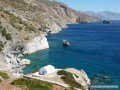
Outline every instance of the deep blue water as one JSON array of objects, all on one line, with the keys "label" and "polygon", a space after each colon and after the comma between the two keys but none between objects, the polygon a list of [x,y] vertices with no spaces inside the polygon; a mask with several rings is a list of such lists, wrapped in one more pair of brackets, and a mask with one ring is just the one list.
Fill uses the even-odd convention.
[{"label": "deep blue water", "polygon": [[[24,72],[25,74],[30,73],[35,70],[40,68],[43,66],[50,64],[56,67],[57,68],[75,68],[79,70],[82,69],[87,73],[89,77],[93,77],[93,75],[100,74],[102,73],[100,72],[105,72],[109,73],[110,77],[112,78],[113,84],[120,85],[120,22],[114,22],[111,24],[94,23],[84,24],[74,24],[68,25],[68,28],[59,33],[54,35],[50,35],[47,37],[49,42],[50,48],[45,50],[40,51],[30,55],[24,57],[30,59],[32,62],[32,64],[25,69]],[[70,42],[70,46],[68,47],[63,47],[62,44],[62,40],[65,39],[69,41]]]}]

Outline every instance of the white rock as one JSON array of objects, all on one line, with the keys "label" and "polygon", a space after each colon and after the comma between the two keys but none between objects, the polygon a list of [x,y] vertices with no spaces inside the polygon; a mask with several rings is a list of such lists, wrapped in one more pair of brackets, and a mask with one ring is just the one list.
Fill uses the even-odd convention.
[{"label": "white rock", "polygon": [[84,78],[85,79],[87,84],[90,85],[91,84],[90,80],[85,72],[86,71],[84,71],[81,69],[82,74],[83,72]]},{"label": "white rock", "polygon": [[23,53],[26,54],[30,54],[43,49],[49,48],[48,41],[47,43],[47,38],[45,36],[41,36],[39,37],[35,37],[32,41],[27,44],[25,48]]},{"label": "white rock", "polygon": [[22,72],[21,74],[19,73],[12,73],[12,77],[15,78],[19,78],[23,76]]},{"label": "white rock", "polygon": [[30,64],[30,60],[26,59],[22,59],[20,62],[21,65],[29,65]]},{"label": "white rock", "polygon": [[19,53],[18,57],[22,57],[24,55],[20,54]]}]

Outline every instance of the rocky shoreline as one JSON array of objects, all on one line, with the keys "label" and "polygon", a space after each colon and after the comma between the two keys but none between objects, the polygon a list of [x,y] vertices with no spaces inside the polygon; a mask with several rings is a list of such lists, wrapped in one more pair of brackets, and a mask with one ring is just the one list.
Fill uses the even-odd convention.
[{"label": "rocky shoreline", "polygon": [[[23,75],[23,70],[26,66],[26,65],[30,64],[30,60],[26,59],[22,59],[21,57],[26,54],[30,54],[36,52],[36,51],[45,49],[49,48],[48,41],[47,43],[47,38],[43,35],[39,37],[35,37],[31,42],[27,43],[25,47],[24,46],[22,52],[20,48],[21,47],[16,48],[16,50],[11,49],[11,47],[7,46],[9,47],[4,48],[3,52],[2,52],[4,56],[4,57],[0,59],[4,59],[5,64],[1,63],[1,70],[5,70],[6,72],[6,70],[10,71],[14,76],[16,73],[17,77]],[[5,68],[3,67],[8,66]]]}]

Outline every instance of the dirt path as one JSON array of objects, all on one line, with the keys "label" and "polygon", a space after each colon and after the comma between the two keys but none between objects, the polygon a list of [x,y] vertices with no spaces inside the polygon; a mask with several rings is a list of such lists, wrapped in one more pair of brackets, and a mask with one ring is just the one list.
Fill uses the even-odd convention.
[{"label": "dirt path", "polygon": [[1,82],[0,85],[0,90],[23,90],[19,87],[17,87],[10,84],[12,82],[8,80],[5,80]]}]

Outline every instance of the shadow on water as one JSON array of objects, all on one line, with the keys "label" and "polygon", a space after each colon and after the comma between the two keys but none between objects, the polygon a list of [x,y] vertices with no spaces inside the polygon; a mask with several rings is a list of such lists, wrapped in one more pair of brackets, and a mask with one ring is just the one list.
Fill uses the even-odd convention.
[{"label": "shadow on water", "polygon": [[113,62],[115,62],[115,63],[120,65],[120,52],[119,54],[117,53],[118,54],[115,53],[112,58]]}]

